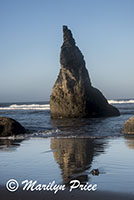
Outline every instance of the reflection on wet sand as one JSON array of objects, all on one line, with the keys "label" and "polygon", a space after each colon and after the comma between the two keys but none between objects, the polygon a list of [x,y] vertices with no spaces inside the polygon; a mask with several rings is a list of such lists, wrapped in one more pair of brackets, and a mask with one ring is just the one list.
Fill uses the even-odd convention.
[{"label": "reflection on wet sand", "polygon": [[24,140],[16,140],[4,139],[0,139],[0,151],[15,151],[17,147],[19,147],[21,142]]},{"label": "reflection on wet sand", "polygon": [[131,136],[128,135],[126,136],[125,137],[127,146],[131,149],[134,149],[134,135],[129,135]]},{"label": "reflection on wet sand", "polygon": [[64,184],[65,183],[67,183],[72,179],[76,178],[81,181],[84,182],[88,180],[88,176],[89,170],[87,174],[85,171],[86,170],[91,168],[91,164],[93,160],[93,157],[98,155],[102,152],[104,152],[104,142],[101,141],[103,140],[96,140],[84,138],[55,138],[51,139],[51,149],[54,150],[53,154],[56,161],[59,165],[62,171],[62,176]]}]

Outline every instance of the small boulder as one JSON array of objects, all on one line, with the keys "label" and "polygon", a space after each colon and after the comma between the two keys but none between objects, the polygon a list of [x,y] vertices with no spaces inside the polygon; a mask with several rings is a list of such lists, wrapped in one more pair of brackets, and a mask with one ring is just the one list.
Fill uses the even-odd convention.
[{"label": "small boulder", "polygon": [[98,176],[99,174],[99,170],[97,169],[93,169],[91,172],[93,176]]},{"label": "small boulder", "polygon": [[10,118],[4,117],[0,117],[0,137],[4,137],[9,136],[17,135],[26,133],[26,131],[24,127],[19,123],[15,120]]},{"label": "small boulder", "polygon": [[134,117],[130,117],[125,123],[122,129],[122,133],[127,134],[134,134]]}]

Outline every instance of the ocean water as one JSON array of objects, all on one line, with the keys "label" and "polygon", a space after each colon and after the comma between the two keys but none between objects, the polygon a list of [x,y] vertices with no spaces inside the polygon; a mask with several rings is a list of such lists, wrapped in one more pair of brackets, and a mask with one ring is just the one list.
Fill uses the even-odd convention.
[{"label": "ocean water", "polygon": [[[77,179],[83,182],[96,183],[99,190],[107,190],[119,192],[134,193],[134,161],[133,157],[134,153],[134,136],[124,136],[121,132],[122,127],[126,120],[132,116],[134,116],[134,99],[129,99],[127,100],[109,100],[109,102],[120,110],[121,115],[116,117],[84,119],[60,119],[52,120],[50,117],[50,109],[49,102],[0,103],[0,116],[4,116],[13,118],[20,122],[25,128],[29,130],[29,134],[21,135],[16,138],[12,137],[0,139],[0,185],[5,185],[8,180],[12,178],[16,179],[19,183],[26,179],[31,180],[36,180],[40,183],[44,183],[45,184],[54,181],[57,183],[64,183],[68,184],[70,180]],[[99,169],[99,175],[94,177],[91,173],[91,169]]]}]

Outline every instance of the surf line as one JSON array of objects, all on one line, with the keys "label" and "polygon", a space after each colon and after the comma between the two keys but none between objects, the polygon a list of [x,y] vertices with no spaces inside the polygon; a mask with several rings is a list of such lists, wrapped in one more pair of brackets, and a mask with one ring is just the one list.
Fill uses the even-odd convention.
[{"label": "surf line", "polygon": [[[28,191],[28,190],[31,191],[53,191],[55,195],[58,191],[64,191],[66,189],[66,185],[64,184],[62,185],[58,184],[57,185],[55,181],[53,181],[47,184],[38,184],[36,180],[35,181],[31,180],[30,181],[28,180],[24,180],[23,182],[22,180],[22,185],[24,185],[23,188],[23,190]],[[85,184],[81,184],[79,180],[71,180],[69,183],[69,192],[71,192],[76,189],[78,189],[82,191],[96,191],[97,189],[97,184],[89,184],[88,182]]]}]

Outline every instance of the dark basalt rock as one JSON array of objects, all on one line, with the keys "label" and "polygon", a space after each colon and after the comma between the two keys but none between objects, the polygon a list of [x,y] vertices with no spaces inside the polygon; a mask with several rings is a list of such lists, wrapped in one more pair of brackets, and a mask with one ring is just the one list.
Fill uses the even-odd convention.
[{"label": "dark basalt rock", "polygon": [[57,79],[54,85],[50,99],[50,103],[51,115],[52,118],[69,117],[99,117],[116,116],[120,115],[119,111],[114,107],[108,103],[106,99],[100,91],[92,86],[87,69],[86,70],[84,58],[80,50],[75,44],[75,40],[73,39],[71,31],[66,27],[68,26],[63,26],[63,44],[61,48],[60,59],[61,68]]},{"label": "dark basalt rock", "polygon": [[99,171],[98,169],[93,169],[91,172],[92,175],[94,176],[98,176],[100,172]]},{"label": "dark basalt rock", "polygon": [[0,137],[10,136],[22,134],[27,132],[26,131],[24,127],[19,123],[13,119],[5,117],[0,117]]},{"label": "dark basalt rock", "polygon": [[134,134],[134,117],[130,117],[125,123],[122,129],[122,133],[127,134]]}]

